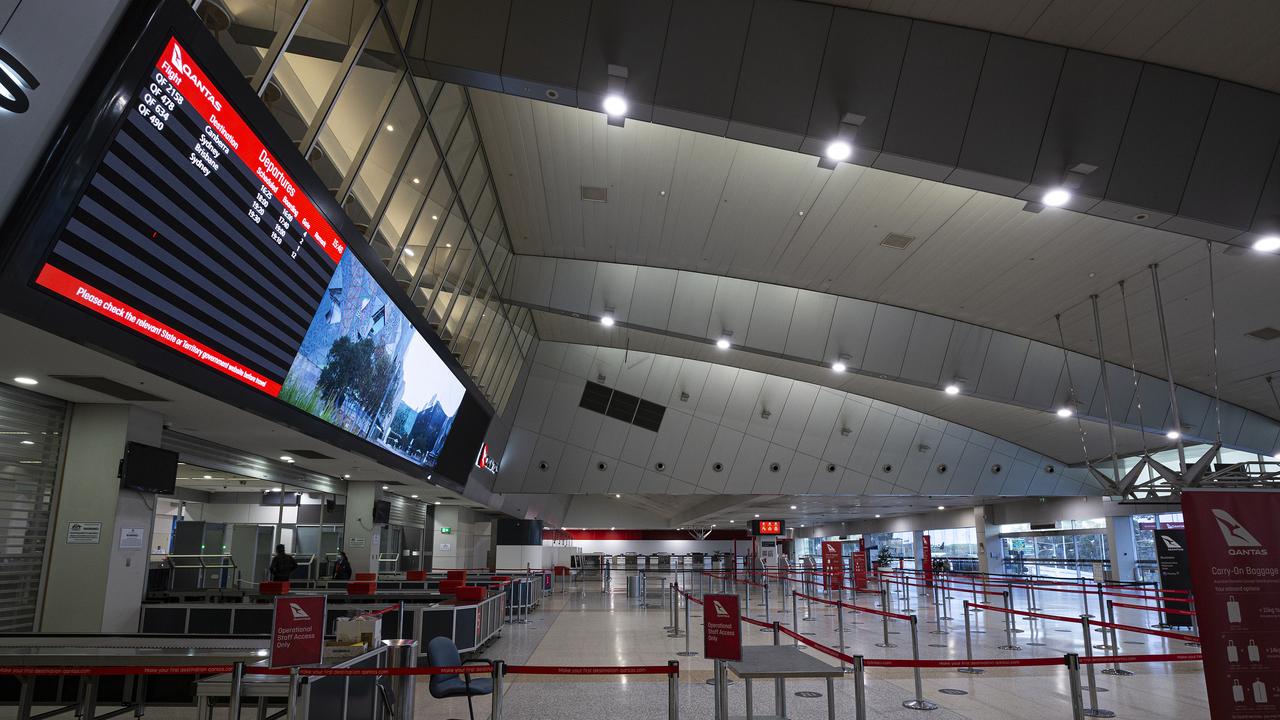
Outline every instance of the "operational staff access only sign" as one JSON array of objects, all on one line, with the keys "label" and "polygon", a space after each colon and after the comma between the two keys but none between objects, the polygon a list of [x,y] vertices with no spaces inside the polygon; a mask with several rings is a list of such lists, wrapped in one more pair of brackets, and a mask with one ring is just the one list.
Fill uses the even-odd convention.
[{"label": "operational staff access only sign", "polygon": [[708,659],[738,661],[742,658],[741,620],[738,596],[729,594],[708,594],[703,597],[704,657]]},{"label": "operational staff access only sign", "polygon": [[275,597],[270,660],[270,667],[295,667],[320,663],[323,658],[323,646],[326,600],[324,596],[286,596]]},{"label": "operational staff access only sign", "polygon": [[1280,492],[1246,490],[1224,491],[1183,490],[1182,503],[1210,711],[1213,720],[1274,720],[1280,718],[1280,523]]}]

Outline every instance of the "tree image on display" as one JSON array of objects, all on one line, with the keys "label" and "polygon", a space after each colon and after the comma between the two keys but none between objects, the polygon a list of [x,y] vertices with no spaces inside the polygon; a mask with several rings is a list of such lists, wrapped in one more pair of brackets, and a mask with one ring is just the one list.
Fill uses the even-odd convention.
[{"label": "tree image on display", "polygon": [[280,397],[303,410],[419,464],[434,468],[466,390],[353,254],[347,254],[340,263],[311,322],[299,352],[285,380]]}]

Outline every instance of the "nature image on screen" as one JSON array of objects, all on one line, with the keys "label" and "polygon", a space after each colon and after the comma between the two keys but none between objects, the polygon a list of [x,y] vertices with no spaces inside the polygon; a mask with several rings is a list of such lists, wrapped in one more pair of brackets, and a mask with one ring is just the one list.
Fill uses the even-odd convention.
[{"label": "nature image on screen", "polygon": [[420,465],[435,466],[466,390],[353,254],[346,252],[330,282],[283,384],[280,398],[351,433],[356,434]]}]

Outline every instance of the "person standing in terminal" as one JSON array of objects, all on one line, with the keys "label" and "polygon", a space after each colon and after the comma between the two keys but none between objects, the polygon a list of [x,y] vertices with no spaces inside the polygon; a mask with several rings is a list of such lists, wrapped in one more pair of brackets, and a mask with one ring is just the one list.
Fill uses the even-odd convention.
[{"label": "person standing in terminal", "polygon": [[276,553],[271,562],[269,568],[270,577],[272,581],[288,581],[294,571],[298,567],[298,563],[291,555],[286,552],[283,544],[276,545]]},{"label": "person standing in terminal", "polygon": [[333,579],[338,580],[350,580],[352,576],[352,570],[349,559],[344,551],[339,551],[339,557],[335,560],[333,568]]}]

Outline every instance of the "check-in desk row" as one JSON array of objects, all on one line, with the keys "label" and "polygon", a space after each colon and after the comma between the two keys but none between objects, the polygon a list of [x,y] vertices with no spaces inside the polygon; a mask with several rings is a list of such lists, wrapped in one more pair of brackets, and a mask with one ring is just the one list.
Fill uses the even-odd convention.
[{"label": "check-in desk row", "polygon": [[[287,702],[287,677],[253,675],[253,665],[266,665],[269,641],[266,636],[162,635],[136,635],[0,634],[0,664],[25,667],[152,666],[191,668],[192,672],[160,675],[0,677],[0,704],[14,706],[18,720],[32,718],[32,706],[62,708],[80,718],[99,718],[128,713],[141,718],[150,706],[207,707],[221,697],[224,707],[227,694],[218,684],[230,682],[227,675],[209,675],[202,667],[246,662],[243,704],[257,707],[257,718],[265,718],[269,708],[283,708]],[[378,676],[332,677],[307,677],[302,687],[303,720],[337,720],[387,717],[384,704],[378,702]],[[387,666],[387,648],[380,646],[369,652],[330,665],[334,667],[378,668]],[[99,709],[110,709],[101,715]]]},{"label": "check-in desk row", "polygon": [[[420,652],[425,653],[428,642],[435,637],[450,637],[461,652],[476,651],[500,634],[505,614],[505,595],[497,591],[478,603],[452,604],[442,596],[424,591],[399,591],[363,597],[349,596],[345,592],[317,590],[304,592],[309,595],[324,594],[328,599],[325,630],[328,637],[334,635],[337,618],[375,611],[399,604],[397,608],[381,614],[383,638],[392,639],[415,639],[420,641]],[[268,635],[271,631],[273,607],[268,596],[254,596],[243,602],[146,604],[142,606],[140,631],[144,633],[187,633],[209,635]]]}]

